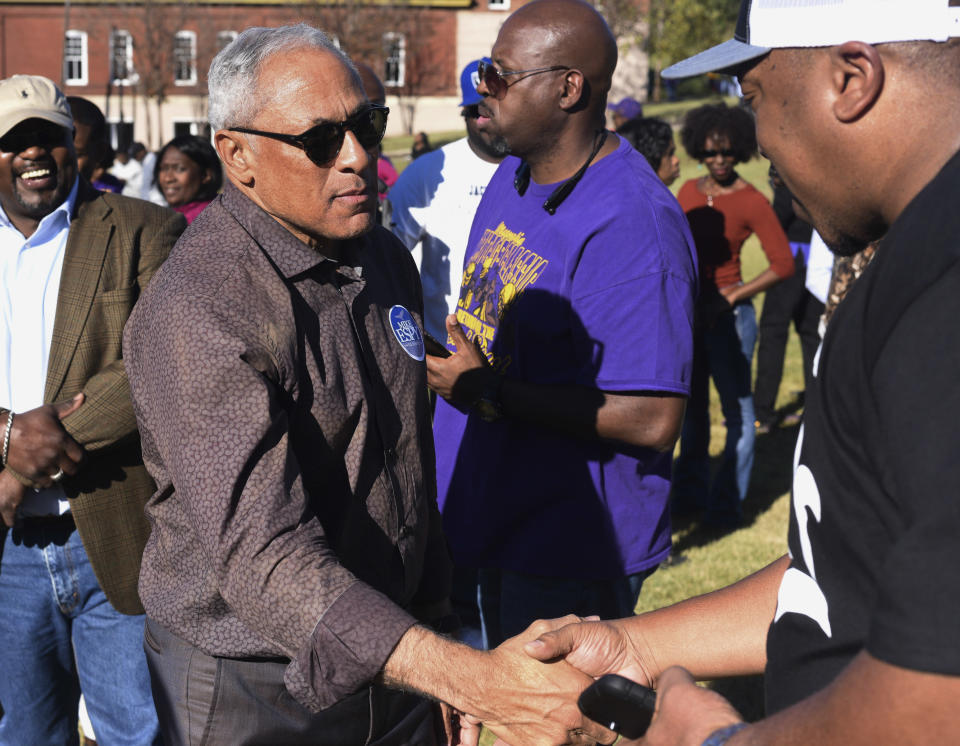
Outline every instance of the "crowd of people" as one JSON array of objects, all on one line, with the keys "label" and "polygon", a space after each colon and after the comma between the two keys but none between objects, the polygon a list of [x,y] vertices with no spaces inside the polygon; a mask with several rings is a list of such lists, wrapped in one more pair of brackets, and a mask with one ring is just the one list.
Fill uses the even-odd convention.
[{"label": "crowd of people", "polygon": [[[208,76],[211,140],[177,136],[153,156],[136,146],[111,176],[103,114],[41,76],[15,75],[0,82],[0,746],[76,742],[80,693],[98,743],[477,745],[482,725],[511,745],[630,743],[578,711],[577,697],[595,678],[612,672],[657,689],[657,708],[643,744],[945,742],[956,731],[960,668],[951,604],[960,579],[952,564],[960,397],[952,345],[960,263],[952,198],[960,187],[960,51],[951,5],[893,3],[879,16],[866,0],[810,5],[743,2],[736,38],[664,70],[668,80],[722,70],[736,74],[746,107],[702,106],[685,116],[679,140],[704,171],[673,195],[667,185],[679,177],[673,130],[629,98],[607,107],[618,48],[604,17],[584,0],[531,0],[505,19],[489,56],[469,63],[460,77],[465,138],[422,153],[393,182],[381,145],[389,115],[379,80],[310,25],[245,29],[213,59]],[[788,323],[804,336],[806,395],[795,461],[787,554],[731,587],[635,617],[643,583],[670,554],[671,511],[702,510],[704,521],[736,525],[748,487],[756,430],[771,427]],[[697,680],[764,672],[767,716],[752,724]],[[844,256],[842,303],[826,290],[828,322],[794,278],[818,274],[817,245]],[[708,472],[707,386],[714,379],[728,433],[718,471]],[[736,168],[761,152],[772,161],[773,206]],[[744,278],[739,250],[755,233],[770,266]],[[759,327],[761,352],[755,406],[749,370]],[[764,290],[770,303],[757,324],[752,299]]]}]

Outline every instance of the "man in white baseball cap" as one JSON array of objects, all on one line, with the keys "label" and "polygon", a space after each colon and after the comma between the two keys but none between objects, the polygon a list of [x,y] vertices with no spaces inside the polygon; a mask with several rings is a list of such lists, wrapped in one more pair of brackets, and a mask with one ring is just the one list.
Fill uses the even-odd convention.
[{"label": "man in white baseball cap", "polygon": [[[735,73],[756,116],[758,141],[795,196],[798,205],[836,253],[849,254],[882,237],[875,258],[837,310],[823,340],[796,453],[787,554],[756,574],[712,594],[631,619],[570,625],[528,644],[527,653],[544,660],[560,656],[592,676],[618,672],[658,689],[657,711],[643,744],[816,744],[944,743],[960,733],[960,645],[960,567],[955,556],[960,527],[960,370],[960,209],[960,3],[951,0],[743,0],[736,38],[665,70],[666,78],[723,70]],[[767,717],[749,726],[720,694],[695,686],[694,680],[765,672]]]}]

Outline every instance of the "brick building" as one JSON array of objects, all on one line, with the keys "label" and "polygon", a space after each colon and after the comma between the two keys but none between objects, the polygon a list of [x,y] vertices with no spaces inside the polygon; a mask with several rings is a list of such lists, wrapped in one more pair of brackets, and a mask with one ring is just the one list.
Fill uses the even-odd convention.
[{"label": "brick building", "polygon": [[[272,26],[303,21],[327,31],[352,58],[369,63],[385,82],[391,114],[388,135],[423,130],[430,132],[462,128],[457,107],[459,72],[468,61],[488,54],[504,19],[527,0],[209,0],[201,3],[184,0],[66,0],[0,0],[0,78],[21,73],[42,74],[58,82],[67,95],[85,96],[99,105],[110,121],[116,148],[138,139],[154,150],[177,134],[207,132],[206,73],[212,57],[242,29],[255,25]],[[624,82],[624,77],[639,81],[646,73],[644,57],[637,66],[635,53],[622,54],[612,98],[636,94],[637,86]]]},{"label": "brick building", "polygon": [[206,72],[213,56],[241,30],[254,24],[271,26],[303,21],[328,31],[353,58],[369,63],[384,79],[392,112],[389,134],[406,131],[456,129],[462,125],[456,105],[459,100],[458,71],[470,60],[488,53],[511,4],[506,0],[427,0],[406,0],[402,6],[359,0],[285,2],[274,0],[193,3],[157,0],[133,3],[110,0],[72,0],[66,4],[34,0],[0,1],[0,78],[21,73],[42,74],[60,83],[66,94],[87,97],[102,107],[111,125],[116,146],[138,139],[155,149],[176,134],[206,132]]}]

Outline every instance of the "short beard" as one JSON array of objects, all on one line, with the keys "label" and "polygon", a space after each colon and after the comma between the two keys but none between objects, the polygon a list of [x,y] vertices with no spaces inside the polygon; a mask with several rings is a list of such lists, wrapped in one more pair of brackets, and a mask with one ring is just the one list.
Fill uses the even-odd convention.
[{"label": "short beard", "polygon": [[487,150],[496,157],[501,158],[511,154],[511,149],[506,139],[500,135],[496,135],[490,141]]},{"label": "short beard", "polygon": [[59,181],[62,172],[58,172],[58,182],[57,187],[50,197],[37,203],[30,204],[25,202],[20,190],[16,185],[16,179],[14,185],[13,194],[14,198],[22,210],[24,215],[28,216],[33,219],[39,220],[51,213],[65,201],[69,193],[72,184],[65,184]]},{"label": "short beard", "polygon": [[467,128],[468,138],[473,148],[494,159],[501,160],[510,153],[509,146],[504,138],[500,135],[485,135],[480,132],[474,124],[468,123]]}]

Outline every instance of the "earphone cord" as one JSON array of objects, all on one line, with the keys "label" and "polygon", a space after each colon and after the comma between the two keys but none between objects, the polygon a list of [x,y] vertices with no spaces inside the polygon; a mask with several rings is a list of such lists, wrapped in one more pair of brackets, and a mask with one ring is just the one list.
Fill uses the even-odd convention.
[{"label": "earphone cord", "polygon": [[562,202],[566,199],[583,176],[593,160],[599,152],[606,140],[607,132],[605,129],[599,129],[595,137],[595,142],[592,150],[588,158],[576,173],[566,181],[559,186],[547,199],[543,204],[543,208],[551,215],[555,214],[556,210]]}]

